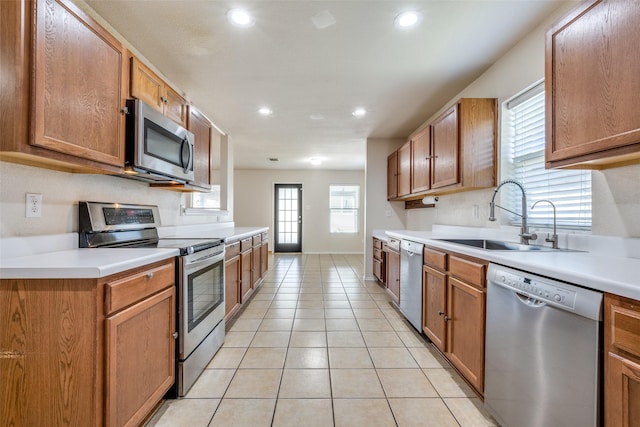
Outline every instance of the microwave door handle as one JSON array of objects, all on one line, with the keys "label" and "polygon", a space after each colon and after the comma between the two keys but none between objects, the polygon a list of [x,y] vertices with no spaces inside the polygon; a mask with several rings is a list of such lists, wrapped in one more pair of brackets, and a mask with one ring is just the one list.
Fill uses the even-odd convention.
[{"label": "microwave door handle", "polygon": [[[182,139],[180,150],[180,161],[184,172],[186,173],[189,171],[190,167],[189,168],[191,161],[191,145],[190,145],[187,137],[186,137]],[[186,163],[185,160],[185,144],[187,148],[186,159]]]}]

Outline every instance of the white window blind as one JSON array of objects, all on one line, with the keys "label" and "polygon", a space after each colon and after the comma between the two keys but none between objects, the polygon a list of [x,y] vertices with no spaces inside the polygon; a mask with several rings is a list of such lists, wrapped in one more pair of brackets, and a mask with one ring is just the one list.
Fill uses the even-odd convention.
[{"label": "white window blind", "polygon": [[[532,211],[531,206],[538,200],[547,199],[554,203],[557,210],[557,227],[570,228],[591,228],[591,213],[592,209],[591,192],[591,172],[587,170],[567,170],[545,169],[544,155],[545,149],[545,96],[542,83],[507,101],[504,116],[505,123],[503,141],[507,143],[505,152],[502,179],[512,178],[522,183],[527,193],[528,205],[528,221],[530,225],[551,226],[553,222],[553,208],[547,203],[539,203]],[[516,186],[509,185],[501,188],[503,202],[506,208],[521,214],[521,193]],[[521,224],[521,217],[509,214],[509,222],[514,225]]]},{"label": "white window blind", "polygon": [[359,185],[330,185],[330,233],[358,233],[359,197]]}]

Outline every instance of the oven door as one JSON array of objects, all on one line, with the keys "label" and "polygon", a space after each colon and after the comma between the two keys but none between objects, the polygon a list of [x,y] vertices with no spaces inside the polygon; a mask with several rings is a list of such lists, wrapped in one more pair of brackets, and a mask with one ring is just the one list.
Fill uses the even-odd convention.
[{"label": "oven door", "polygon": [[193,351],[224,318],[224,254],[214,254],[202,251],[181,258],[181,283],[179,284],[178,323],[179,336],[178,341],[178,360],[186,360]]}]

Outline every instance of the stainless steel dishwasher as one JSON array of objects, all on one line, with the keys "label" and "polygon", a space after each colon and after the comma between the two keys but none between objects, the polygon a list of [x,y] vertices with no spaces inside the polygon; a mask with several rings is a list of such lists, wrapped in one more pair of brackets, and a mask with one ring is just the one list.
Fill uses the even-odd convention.
[{"label": "stainless steel dishwasher", "polygon": [[400,291],[399,306],[400,310],[409,321],[418,331],[422,332],[422,277],[423,255],[423,244],[402,239],[400,249]]},{"label": "stainless steel dishwasher", "polygon": [[600,426],[602,326],[602,293],[490,263],[488,271],[485,365],[485,406],[503,427],[548,427],[553,426],[572,427]]}]

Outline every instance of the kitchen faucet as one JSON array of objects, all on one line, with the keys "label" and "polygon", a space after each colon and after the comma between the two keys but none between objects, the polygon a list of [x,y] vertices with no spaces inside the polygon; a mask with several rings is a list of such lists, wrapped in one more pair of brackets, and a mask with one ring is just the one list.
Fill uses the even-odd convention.
[{"label": "kitchen faucet", "polygon": [[531,209],[533,210],[536,205],[541,202],[545,202],[550,204],[553,208],[553,233],[551,237],[550,238],[547,234],[547,238],[544,240],[547,242],[551,242],[554,249],[558,249],[558,236],[556,232],[556,207],[554,203],[549,200],[545,199],[544,199],[536,201],[532,206]]},{"label": "kitchen faucet", "polygon": [[[495,207],[499,208],[516,215],[522,217],[521,231],[519,235],[521,239],[522,244],[528,245],[530,240],[536,240],[538,236],[534,233],[529,233],[527,225],[527,206],[526,195],[524,187],[516,180],[509,179],[501,182],[494,191],[490,204],[490,210],[489,221],[495,221]],[[506,184],[513,184],[519,187],[522,193],[522,214],[518,214],[518,213],[505,208],[495,203],[495,198],[501,187]]]}]

